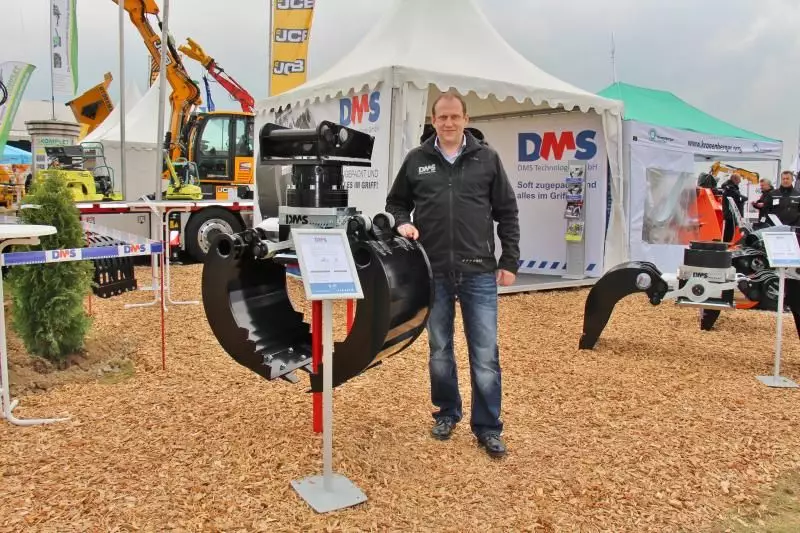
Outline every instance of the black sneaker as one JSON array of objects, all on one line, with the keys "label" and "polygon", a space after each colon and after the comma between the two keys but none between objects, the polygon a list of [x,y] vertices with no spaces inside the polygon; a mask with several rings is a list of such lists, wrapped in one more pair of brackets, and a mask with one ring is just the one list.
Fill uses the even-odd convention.
[{"label": "black sneaker", "polygon": [[500,436],[496,433],[489,432],[482,435],[478,436],[478,440],[479,446],[483,447],[490,456],[494,458],[497,458],[505,456],[507,451],[505,445]]},{"label": "black sneaker", "polygon": [[456,423],[453,418],[447,416],[437,419],[435,426],[431,429],[431,435],[438,440],[445,440],[449,439],[455,427]]}]

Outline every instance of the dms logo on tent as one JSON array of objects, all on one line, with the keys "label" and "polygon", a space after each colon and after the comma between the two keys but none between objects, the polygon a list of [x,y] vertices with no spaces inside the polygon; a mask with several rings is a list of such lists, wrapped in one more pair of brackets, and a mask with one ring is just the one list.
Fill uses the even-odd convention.
[{"label": "dms logo on tent", "polygon": [[590,130],[584,130],[576,134],[572,131],[564,131],[558,134],[552,131],[542,133],[528,132],[518,133],[518,161],[523,162],[532,162],[540,159],[549,160],[575,159],[580,160],[589,160],[597,154],[597,146],[595,141],[596,131]]},{"label": "dms logo on tent", "polygon": [[340,111],[339,118],[339,124],[345,126],[355,126],[361,124],[365,118],[371,123],[377,122],[380,116],[380,91],[375,91],[368,94],[355,95],[351,98],[342,98],[339,102]]}]

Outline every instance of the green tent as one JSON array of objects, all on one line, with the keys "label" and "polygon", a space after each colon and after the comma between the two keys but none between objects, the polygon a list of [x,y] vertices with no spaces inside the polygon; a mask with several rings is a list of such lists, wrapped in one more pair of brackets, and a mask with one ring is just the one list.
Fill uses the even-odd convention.
[{"label": "green tent", "polygon": [[641,87],[624,83],[615,83],[597,93],[599,96],[622,101],[624,105],[624,119],[647,123],[655,125],[716,136],[776,142],[782,142],[740,128],[716,118],[696,108],[669,92]]}]

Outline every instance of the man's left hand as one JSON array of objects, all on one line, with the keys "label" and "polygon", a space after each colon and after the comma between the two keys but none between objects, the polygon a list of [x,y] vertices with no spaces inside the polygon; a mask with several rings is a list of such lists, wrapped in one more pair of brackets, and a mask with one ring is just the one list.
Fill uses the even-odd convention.
[{"label": "man's left hand", "polygon": [[515,274],[511,272],[506,270],[501,269],[496,272],[496,278],[498,285],[503,286],[509,286],[513,284],[516,278]]}]

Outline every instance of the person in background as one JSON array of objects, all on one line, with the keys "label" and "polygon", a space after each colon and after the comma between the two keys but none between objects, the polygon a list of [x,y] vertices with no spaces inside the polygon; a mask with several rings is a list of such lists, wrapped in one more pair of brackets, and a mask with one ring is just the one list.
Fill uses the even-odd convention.
[{"label": "person in background", "polygon": [[731,210],[728,200],[731,197],[741,217],[743,214],[744,203],[747,198],[739,191],[739,185],[741,178],[740,174],[735,173],[720,186],[723,196],[723,205],[724,223],[723,242],[730,242],[734,236],[736,225],[736,220],[735,215]]},{"label": "person in background", "polygon": [[790,226],[800,226],[800,192],[795,189],[793,185],[793,175],[791,171],[786,170],[781,173],[781,178],[780,187],[771,193],[772,200],[769,212],[776,215],[780,220],[782,224]]},{"label": "person in background", "polygon": [[761,191],[761,196],[751,204],[754,208],[758,210],[758,220],[756,224],[754,224],[754,229],[759,229],[767,226],[768,224],[767,216],[770,212],[772,205],[772,193],[774,189],[770,180],[766,178],[762,178],[759,182]]},{"label": "person in background", "polygon": [[[386,199],[386,211],[395,217],[397,233],[407,238],[420,241],[428,255],[434,277],[434,295],[428,325],[431,401],[439,410],[433,413],[432,437],[447,440],[462,417],[462,400],[459,389],[454,349],[455,300],[459,301],[468,349],[472,400],[470,426],[479,444],[492,458],[506,455],[506,447],[501,437],[503,423],[500,417],[502,394],[498,341],[498,286],[513,285],[518,267],[520,230],[516,196],[497,152],[467,130],[468,116],[465,101],[456,93],[445,93],[433,101],[431,117],[434,130],[420,145],[409,152],[399,170]],[[502,249],[499,261],[495,255],[494,221]]]}]

